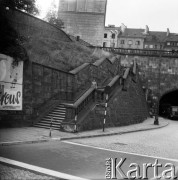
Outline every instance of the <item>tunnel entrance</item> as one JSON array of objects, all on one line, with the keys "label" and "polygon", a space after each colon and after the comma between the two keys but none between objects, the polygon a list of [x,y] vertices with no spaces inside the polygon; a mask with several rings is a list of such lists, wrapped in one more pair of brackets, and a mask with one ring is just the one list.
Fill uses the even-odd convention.
[{"label": "tunnel entrance", "polygon": [[171,118],[177,118],[178,120],[178,90],[174,90],[176,91],[172,91],[168,93],[167,93],[161,97],[159,104],[159,115],[164,117]]}]

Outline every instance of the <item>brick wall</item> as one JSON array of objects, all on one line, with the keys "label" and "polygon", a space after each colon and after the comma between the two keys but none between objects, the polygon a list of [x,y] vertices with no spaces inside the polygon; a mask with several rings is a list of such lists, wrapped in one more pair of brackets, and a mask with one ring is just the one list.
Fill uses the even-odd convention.
[{"label": "brick wall", "polygon": [[[152,90],[154,94],[157,94],[158,92],[158,85],[160,82],[160,94],[162,95],[169,91],[173,90],[178,89],[178,58],[155,57],[134,56],[121,56],[121,64],[126,66],[134,62],[132,61],[135,59],[137,63],[139,68],[141,81],[143,82],[143,86],[144,85]],[[159,74],[159,68],[160,70],[160,77]]]},{"label": "brick wall", "polygon": [[[139,79],[139,75],[137,73],[135,78],[131,73],[130,73],[128,77],[125,82],[126,91],[122,89],[123,85],[119,83],[120,81],[117,82],[118,84],[116,88],[115,93],[110,98],[108,103],[107,114],[106,123],[106,127],[110,127],[127,125],[132,124],[143,122],[147,117],[149,117],[147,104],[146,101],[145,94],[142,88],[141,83]],[[102,125],[104,117],[104,107],[99,106],[92,110],[85,120],[79,124],[79,129],[82,130],[88,130],[98,128],[102,128]],[[132,80],[136,78],[136,81]]]}]

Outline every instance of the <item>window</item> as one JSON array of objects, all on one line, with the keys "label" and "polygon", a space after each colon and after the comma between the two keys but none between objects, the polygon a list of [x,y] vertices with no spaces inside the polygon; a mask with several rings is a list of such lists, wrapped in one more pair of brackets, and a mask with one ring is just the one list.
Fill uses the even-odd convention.
[{"label": "window", "polygon": [[121,39],[120,44],[125,44],[125,42],[126,41],[122,40]]},{"label": "window", "polygon": [[136,43],[136,45],[140,45],[140,41],[136,41],[135,45]]},{"label": "window", "polygon": [[115,34],[113,33],[111,37],[113,38],[111,39],[115,39]]},{"label": "window", "polygon": [[148,45],[146,43],[145,48],[148,48]]},{"label": "window", "polygon": [[107,38],[107,33],[104,33],[104,38]]},{"label": "window", "polygon": [[167,42],[167,45],[170,46],[170,42]]},{"label": "window", "polygon": [[153,45],[150,45],[149,48],[153,49]]},{"label": "window", "polygon": [[155,45],[155,49],[157,49],[157,45]]},{"label": "window", "polygon": [[133,41],[132,43],[132,40],[129,40],[128,43],[130,45],[132,45]]}]

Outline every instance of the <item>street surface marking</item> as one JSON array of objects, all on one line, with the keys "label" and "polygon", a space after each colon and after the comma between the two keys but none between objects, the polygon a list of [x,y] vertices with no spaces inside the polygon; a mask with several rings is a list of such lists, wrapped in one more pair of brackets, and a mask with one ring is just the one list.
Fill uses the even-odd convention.
[{"label": "street surface marking", "polygon": [[0,162],[1,162],[12,165],[23,168],[34,171],[44,174],[48,175],[49,176],[61,178],[68,180],[86,180],[88,179],[78,177],[76,176],[71,175],[63,173],[56,171],[55,171],[48,169],[36,166],[21,162],[9,159],[2,157],[0,157]]},{"label": "street surface marking", "polygon": [[152,158],[156,159],[160,159],[170,161],[178,162],[178,159],[173,159],[169,158],[159,157],[154,156],[146,155],[135,153],[128,152],[116,150],[109,149],[105,148],[97,147],[95,146],[82,144],[69,141],[61,141],[68,144],[76,145],[80,146],[93,148],[101,150],[109,151],[113,152],[117,152],[127,154],[139,156]]}]

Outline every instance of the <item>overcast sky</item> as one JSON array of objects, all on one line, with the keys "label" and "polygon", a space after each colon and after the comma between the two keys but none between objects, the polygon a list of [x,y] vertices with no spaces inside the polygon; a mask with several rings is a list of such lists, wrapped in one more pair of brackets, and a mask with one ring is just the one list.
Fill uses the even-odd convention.
[{"label": "overcast sky", "polygon": [[[148,25],[150,30],[155,31],[166,31],[167,28],[169,28],[171,33],[172,32],[178,33],[178,0],[107,0],[106,22],[106,24],[104,25],[113,24],[119,26],[123,23],[129,28],[145,28],[145,25]],[[38,4],[42,9],[41,13],[42,13],[41,17],[45,17],[44,16],[52,1],[53,0],[37,0]],[[58,1],[59,0],[55,0],[57,4]]]},{"label": "overcast sky", "polygon": [[148,25],[149,29],[149,30],[156,31],[166,31],[167,28],[169,28],[171,33],[172,32],[178,33],[178,0],[108,0],[107,6],[106,19],[106,25],[111,24],[115,24],[113,25],[120,26],[122,22],[123,23],[129,28],[145,28],[145,25]]}]

